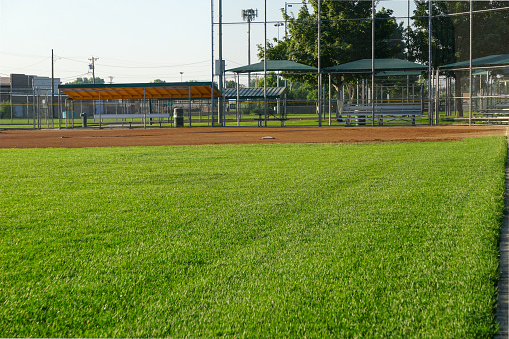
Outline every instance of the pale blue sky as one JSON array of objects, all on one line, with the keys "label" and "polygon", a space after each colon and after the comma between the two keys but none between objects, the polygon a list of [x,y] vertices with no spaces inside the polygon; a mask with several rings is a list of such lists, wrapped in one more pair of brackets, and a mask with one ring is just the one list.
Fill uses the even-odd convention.
[{"label": "pale blue sky", "polygon": [[[11,73],[22,73],[43,76],[51,76],[51,49],[55,49],[55,76],[66,82],[79,77],[87,76],[89,60],[92,56],[100,58],[96,61],[96,75],[110,82],[109,76],[113,76],[113,83],[148,82],[158,78],[168,81],[192,80],[211,81],[211,25],[210,0],[27,0],[0,0],[0,76],[7,76]],[[263,21],[264,0],[223,0],[223,57],[226,61],[226,67],[231,68],[247,64],[247,24],[242,22],[241,10],[250,8],[259,9],[259,22]],[[267,27],[269,39],[277,36],[278,31],[273,22],[281,20],[280,9],[285,7],[285,3],[297,3],[301,1],[267,0],[267,20],[271,22]],[[263,43],[264,28],[262,23],[253,23],[251,30],[251,61],[256,63],[256,44]],[[406,15],[407,0],[382,1],[381,5],[397,10],[397,15]],[[217,0],[214,1],[217,22]],[[279,34],[284,34],[284,27],[280,27]],[[215,43],[217,58],[217,37]]]}]

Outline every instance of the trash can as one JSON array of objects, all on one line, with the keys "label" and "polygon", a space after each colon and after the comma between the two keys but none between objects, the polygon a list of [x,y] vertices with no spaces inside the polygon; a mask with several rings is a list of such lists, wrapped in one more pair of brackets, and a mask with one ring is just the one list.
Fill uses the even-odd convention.
[{"label": "trash can", "polygon": [[84,128],[88,127],[87,126],[87,118],[86,113],[80,113],[81,121],[83,129]]},{"label": "trash can", "polygon": [[184,112],[183,108],[175,108],[174,111],[174,127],[183,127],[184,125]]}]

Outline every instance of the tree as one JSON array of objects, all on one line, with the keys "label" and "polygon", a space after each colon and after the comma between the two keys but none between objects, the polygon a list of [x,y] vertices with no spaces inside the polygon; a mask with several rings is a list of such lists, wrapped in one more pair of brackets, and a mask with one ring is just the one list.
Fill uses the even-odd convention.
[{"label": "tree", "polygon": [[[237,83],[233,80],[227,80],[225,84],[225,88],[237,88]],[[245,86],[246,85],[240,84],[239,83],[239,88],[244,88]]]},{"label": "tree", "polygon": [[5,119],[10,118],[11,116],[11,102],[9,101],[4,101],[0,102],[0,118]]},{"label": "tree", "polygon": [[317,90],[316,86],[312,86],[307,82],[303,83],[294,81],[290,83],[290,87],[288,90],[287,99],[290,101],[294,100],[297,101],[307,100],[312,101],[317,97]]},{"label": "tree", "polygon": [[[329,67],[361,59],[371,58],[372,45],[371,30],[371,1],[342,1],[322,0],[321,5],[321,68]],[[309,0],[312,12],[306,3],[302,5],[297,17],[288,16],[282,11],[287,24],[288,34],[280,41],[267,42],[267,60],[291,60],[308,65],[317,66],[318,58],[317,42],[318,36],[317,28],[318,8],[317,0]],[[404,28],[402,23],[398,24],[391,10],[383,8],[375,14],[375,58],[382,58],[403,57],[404,48],[403,37]],[[338,94],[343,82],[358,78],[359,75],[333,74],[332,82]],[[309,76],[296,76],[284,75],[289,79],[309,82],[311,84],[317,84],[316,75]],[[263,46],[258,45],[260,60],[264,57]]]},{"label": "tree", "polygon": [[[432,1],[432,39],[431,43],[432,49],[432,58],[431,63],[433,68],[446,64],[467,60],[470,56],[470,41],[469,2],[463,1]],[[473,17],[474,36],[472,40],[472,59],[495,54],[509,54],[509,44],[506,39],[509,34],[509,10],[492,11],[493,9],[509,7],[509,1],[473,1],[473,10],[491,10],[475,13]],[[429,2],[425,0],[415,0],[416,8],[414,12],[414,28],[409,31],[410,41],[409,45],[410,59],[424,63],[429,64],[428,46],[429,24]],[[467,75],[462,71],[457,71],[453,74],[455,78],[455,105],[458,117],[463,117],[462,98],[462,89],[464,81]],[[460,15],[448,16],[455,13],[464,13]]]},{"label": "tree", "polygon": [[[268,72],[267,75],[267,87],[277,87],[277,76],[275,72]],[[258,80],[257,87],[264,87],[264,77],[260,77]]]},{"label": "tree", "polygon": [[166,83],[166,81],[159,79],[155,79],[155,80],[150,83]]},{"label": "tree", "polygon": [[[74,85],[89,84],[93,84],[93,79],[92,77],[88,78],[84,77],[85,78],[78,77],[75,81],[66,83],[66,85]],[[105,80],[98,77],[95,77],[95,84],[105,84]]]}]

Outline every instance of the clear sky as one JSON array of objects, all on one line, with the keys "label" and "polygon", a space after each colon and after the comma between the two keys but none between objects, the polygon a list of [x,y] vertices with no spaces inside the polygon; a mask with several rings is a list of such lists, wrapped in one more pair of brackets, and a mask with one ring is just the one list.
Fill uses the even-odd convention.
[{"label": "clear sky", "polygon": [[[109,82],[111,75],[113,83],[148,82],[158,78],[169,82],[194,80],[211,81],[211,0],[0,0],[0,76],[8,76],[12,73],[22,73],[43,76],[51,76],[51,49],[55,50],[55,76],[65,82],[72,81],[79,77],[91,77],[89,70],[89,59],[93,56],[99,59],[95,63],[95,74]],[[259,16],[251,26],[251,62],[256,63],[256,44],[262,44],[264,36],[264,0],[223,0],[223,55],[227,69],[247,64],[247,24],[242,21],[241,9],[258,9]],[[267,35],[270,40],[278,35],[278,28],[274,23],[282,19],[281,8],[290,5],[287,9],[297,11],[299,1],[267,0]],[[381,6],[394,9],[397,15],[406,15],[408,0],[382,1]],[[217,58],[217,26],[215,26],[215,58]],[[215,12],[215,22],[217,22],[218,0],[214,0]],[[284,35],[284,27],[279,27],[279,35]]]}]

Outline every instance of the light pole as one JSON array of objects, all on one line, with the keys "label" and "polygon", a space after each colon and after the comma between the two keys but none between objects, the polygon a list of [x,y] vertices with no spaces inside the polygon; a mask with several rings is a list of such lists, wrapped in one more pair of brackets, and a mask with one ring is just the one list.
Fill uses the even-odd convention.
[{"label": "light pole", "polygon": [[183,82],[183,73],[185,72],[180,72],[181,82]]},{"label": "light pole", "polygon": [[[258,10],[256,9],[245,9],[247,10],[242,10],[241,13],[243,20],[248,22],[248,65],[252,64],[251,63],[250,48],[251,43],[250,42],[250,24],[252,20],[258,16]],[[248,87],[252,86],[251,85],[251,77],[249,72],[248,74]]]},{"label": "light pole", "polygon": [[280,22],[273,25],[276,27],[277,27],[278,31],[278,42],[279,40],[279,27],[284,26],[284,23]]}]

